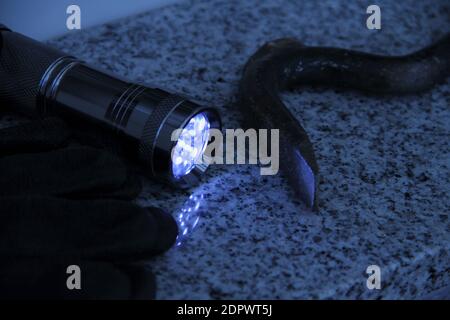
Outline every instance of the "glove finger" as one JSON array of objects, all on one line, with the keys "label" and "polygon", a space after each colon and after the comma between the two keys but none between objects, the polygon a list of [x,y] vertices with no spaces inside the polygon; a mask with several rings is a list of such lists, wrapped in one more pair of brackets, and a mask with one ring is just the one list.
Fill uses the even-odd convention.
[{"label": "glove finger", "polygon": [[131,175],[125,164],[117,157],[107,152],[88,147],[73,147],[41,153],[16,155],[0,158],[0,167],[2,171],[0,178],[0,196],[25,194],[30,195],[50,195],[70,197],[94,197],[98,195],[105,197],[113,197],[134,199],[141,189],[139,180]]},{"label": "glove finger", "polygon": [[143,260],[168,250],[175,242],[178,231],[175,220],[168,214],[159,208],[141,208],[129,202],[114,200],[78,201],[54,198],[34,197],[6,197],[1,199],[2,207],[0,214],[1,221],[0,230],[0,256],[9,257],[74,257],[121,262]]},{"label": "glove finger", "polygon": [[28,153],[37,152],[55,149],[66,144],[70,135],[70,130],[63,121],[57,118],[47,118],[45,119],[29,122],[17,126],[5,128],[0,130],[0,156],[19,153]]},{"label": "glove finger", "polygon": [[0,299],[122,299],[153,299],[155,295],[155,277],[147,266],[141,264],[119,265],[107,262],[88,260],[81,260],[70,258],[57,260],[53,259],[27,258],[7,260],[0,266]]},{"label": "glove finger", "polygon": [[100,126],[95,126],[88,122],[72,121],[68,120],[67,123],[72,133],[73,139],[78,143],[83,145],[90,146],[96,148],[105,150],[113,154],[122,156],[126,154],[128,150],[126,146],[130,144],[123,135],[116,134]]},{"label": "glove finger", "polygon": [[136,198],[142,190],[142,183],[140,177],[130,170],[127,170],[127,174],[123,183],[119,188],[117,184],[113,184],[109,187],[105,186],[101,188],[97,187],[89,190],[87,189],[72,193],[63,195],[64,198],[73,199],[103,199],[105,198],[123,200],[132,200]]}]

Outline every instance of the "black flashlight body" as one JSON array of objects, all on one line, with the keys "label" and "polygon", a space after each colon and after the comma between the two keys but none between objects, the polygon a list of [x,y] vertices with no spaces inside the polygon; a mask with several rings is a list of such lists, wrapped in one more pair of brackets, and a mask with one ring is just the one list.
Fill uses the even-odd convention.
[{"label": "black flashlight body", "polygon": [[185,98],[161,89],[144,86],[131,82],[89,65],[78,59],[6,28],[0,24],[1,37],[0,58],[0,102],[13,105],[15,111],[28,115],[44,117],[54,115],[69,119],[78,118],[84,119],[100,125],[124,137],[129,149],[134,150],[134,155],[146,168],[145,172],[150,176],[177,186],[186,187],[195,184],[206,168],[204,164],[196,164],[193,170],[184,176],[175,178],[172,173],[171,160],[171,152],[175,142],[171,140],[174,130],[183,128],[192,117],[199,113],[204,113],[208,118],[212,128],[220,128],[220,117],[214,108],[201,106]]}]

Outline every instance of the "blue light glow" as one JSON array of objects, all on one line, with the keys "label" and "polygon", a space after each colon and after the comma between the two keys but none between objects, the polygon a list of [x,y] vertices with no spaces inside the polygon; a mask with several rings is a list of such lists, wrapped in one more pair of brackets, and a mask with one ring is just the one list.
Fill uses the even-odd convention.
[{"label": "blue light glow", "polygon": [[200,219],[201,211],[200,209],[204,201],[204,197],[202,193],[198,194],[194,194],[190,195],[176,215],[176,219],[178,226],[179,230],[179,234],[176,240],[176,246],[181,246],[185,242],[187,238],[197,225]]},{"label": "blue light glow", "polygon": [[208,143],[210,126],[210,123],[207,117],[204,113],[199,113],[191,119],[183,129],[172,152],[172,171],[175,178],[179,178],[187,174],[189,174],[201,158]]}]

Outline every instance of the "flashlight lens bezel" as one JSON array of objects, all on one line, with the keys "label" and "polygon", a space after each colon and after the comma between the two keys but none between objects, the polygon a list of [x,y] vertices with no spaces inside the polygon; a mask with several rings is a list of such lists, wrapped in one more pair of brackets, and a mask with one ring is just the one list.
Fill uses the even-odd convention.
[{"label": "flashlight lens bezel", "polygon": [[178,179],[185,175],[189,174],[198,164],[202,164],[203,154],[208,144],[210,133],[210,123],[206,114],[202,112],[195,114],[187,123],[186,126],[182,128],[177,140],[172,150],[172,173],[176,179]]},{"label": "flashlight lens bezel", "polygon": [[[215,108],[201,106],[188,100],[184,100],[175,107],[160,126],[154,146],[152,159],[151,161],[152,175],[159,179],[179,188],[188,188],[197,184],[207,168],[208,164],[195,165],[190,172],[180,177],[175,177],[172,168],[172,152],[178,140],[173,138],[173,134],[175,130],[179,130],[185,128],[189,121],[198,114],[203,113],[209,121],[210,125],[210,129],[221,129],[221,124],[220,117]],[[205,146],[209,145],[209,139]]]}]

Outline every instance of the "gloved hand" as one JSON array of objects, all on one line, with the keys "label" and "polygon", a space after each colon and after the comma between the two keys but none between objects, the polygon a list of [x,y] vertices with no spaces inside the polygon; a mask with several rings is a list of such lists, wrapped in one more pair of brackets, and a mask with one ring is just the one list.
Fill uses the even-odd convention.
[{"label": "gloved hand", "polygon": [[[155,290],[154,278],[145,261],[171,247],[177,237],[177,227],[173,218],[159,208],[141,208],[131,202],[141,190],[139,181],[117,156],[103,150],[83,145],[70,143],[71,131],[62,120],[53,118],[35,121],[15,127],[0,129],[0,298],[73,298],[98,299],[121,298],[147,299],[154,298]],[[81,289],[68,290],[67,280],[74,273],[67,273],[67,268],[71,265],[79,266],[81,273]]]}]

